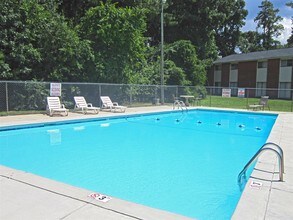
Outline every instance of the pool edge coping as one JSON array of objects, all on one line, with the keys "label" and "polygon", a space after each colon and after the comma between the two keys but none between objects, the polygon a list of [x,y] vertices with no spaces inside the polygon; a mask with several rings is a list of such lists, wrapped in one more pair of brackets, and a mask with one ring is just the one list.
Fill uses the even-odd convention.
[{"label": "pool edge coping", "polygon": [[179,219],[186,220],[190,220],[191,218],[174,213],[159,209],[154,208],[136,203],[121,199],[111,196],[111,200],[105,203],[96,200],[89,196],[92,193],[98,193],[102,194],[102,192],[95,192],[82,188],[77,187],[64,183],[53,180],[30,173],[0,165],[0,177],[4,178],[8,181],[12,181],[32,187],[32,188],[44,191],[46,193],[54,194],[61,197],[68,198],[72,200],[81,202],[86,205],[91,206],[111,212],[132,219],[149,219],[149,215],[153,219],[167,219],[174,220]]},{"label": "pool edge coping", "polygon": [[[285,170],[284,181],[279,181],[279,174],[278,161],[276,155],[268,153],[261,155],[257,160],[256,164],[251,174],[248,179],[245,187],[243,191],[240,199],[232,216],[232,219],[251,219],[253,216],[253,219],[264,219],[268,218],[273,219],[279,219],[285,217],[282,212],[274,213],[275,210],[271,211],[270,209],[277,203],[276,198],[273,199],[271,195],[273,190],[280,188],[286,188],[285,186],[287,180],[286,175],[286,169],[290,169],[292,165],[286,163],[286,157],[289,155],[285,155]],[[281,143],[286,143],[288,137],[284,135],[285,125],[285,115],[290,114],[290,113],[279,113],[274,125],[266,142],[272,142],[277,144],[281,146],[283,150],[288,150]],[[252,188],[252,182],[260,183],[261,187]],[[253,215],[248,211],[252,209]],[[291,118],[293,114],[291,112]],[[293,212],[291,217],[293,218]]]}]

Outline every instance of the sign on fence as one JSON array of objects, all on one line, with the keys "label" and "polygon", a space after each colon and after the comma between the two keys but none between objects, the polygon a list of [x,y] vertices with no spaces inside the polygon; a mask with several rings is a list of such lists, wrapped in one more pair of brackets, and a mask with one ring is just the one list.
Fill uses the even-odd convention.
[{"label": "sign on fence", "polygon": [[223,88],[222,91],[222,97],[231,97],[231,89],[225,88]]},{"label": "sign on fence", "polygon": [[238,88],[238,97],[240,98],[244,98],[245,96],[245,88]]},{"label": "sign on fence", "polygon": [[61,96],[61,83],[50,83],[50,96]]}]

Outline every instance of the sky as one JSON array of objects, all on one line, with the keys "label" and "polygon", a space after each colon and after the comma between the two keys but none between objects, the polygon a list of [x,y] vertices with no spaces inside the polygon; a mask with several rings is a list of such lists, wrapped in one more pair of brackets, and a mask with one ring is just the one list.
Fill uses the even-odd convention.
[{"label": "sky", "polygon": [[[277,40],[278,40],[283,44],[287,43],[287,40],[291,34],[291,29],[292,25],[291,18],[293,15],[293,10],[285,4],[291,0],[270,0],[272,4],[273,4],[275,9],[279,9],[279,13],[277,14],[283,17],[283,21],[280,23],[284,25],[284,30]],[[247,31],[251,30],[255,31],[256,29],[256,24],[254,20],[258,13],[260,9],[260,8],[257,7],[261,5],[262,0],[245,0],[246,4],[245,8],[248,10],[248,14],[246,18],[246,23],[244,27],[243,26],[242,31]]]}]

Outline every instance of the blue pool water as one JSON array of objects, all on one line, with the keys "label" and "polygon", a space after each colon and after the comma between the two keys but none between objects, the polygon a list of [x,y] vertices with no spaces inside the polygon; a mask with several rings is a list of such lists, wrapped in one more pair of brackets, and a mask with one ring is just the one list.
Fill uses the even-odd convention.
[{"label": "blue pool water", "polygon": [[5,130],[0,132],[0,164],[69,184],[141,204],[187,216],[200,219],[227,219],[231,217],[241,195],[237,180],[238,174],[247,162],[266,140],[278,115],[252,114],[235,112],[195,110],[186,113],[178,112],[127,117],[59,125],[54,125],[25,129]]}]

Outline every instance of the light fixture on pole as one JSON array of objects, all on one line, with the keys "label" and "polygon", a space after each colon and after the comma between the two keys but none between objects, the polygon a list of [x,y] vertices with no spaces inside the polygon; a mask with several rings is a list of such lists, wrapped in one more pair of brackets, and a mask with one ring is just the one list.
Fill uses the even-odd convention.
[{"label": "light fixture on pole", "polygon": [[167,1],[165,0],[161,0],[161,46],[161,59],[160,66],[161,84],[161,104],[164,104],[164,72],[164,13],[163,15],[164,3]]}]

